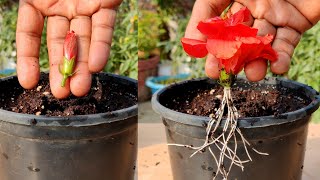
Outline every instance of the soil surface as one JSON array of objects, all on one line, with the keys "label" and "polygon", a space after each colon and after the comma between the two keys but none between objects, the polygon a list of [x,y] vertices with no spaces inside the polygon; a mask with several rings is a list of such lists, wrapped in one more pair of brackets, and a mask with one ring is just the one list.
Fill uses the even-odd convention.
[{"label": "soil surface", "polygon": [[[272,115],[278,116],[283,113],[294,111],[304,107],[311,102],[310,98],[304,96],[299,92],[291,90],[287,88],[269,85],[262,88],[257,84],[251,83],[251,88],[242,88],[237,86],[233,87],[231,91],[234,103],[241,117],[256,117]],[[220,106],[223,95],[223,88],[219,85],[209,85],[205,87],[192,88],[191,90],[184,90],[177,95],[170,96],[166,101],[164,105],[176,111],[193,115],[204,116],[210,116],[210,114],[214,114]],[[168,100],[171,99],[171,104]],[[228,111],[225,108],[225,113]]]},{"label": "soil surface", "polygon": [[137,90],[135,87],[129,88],[126,86],[115,81],[100,80],[97,76],[93,78],[91,90],[87,96],[79,98],[72,95],[68,98],[63,100],[59,100],[53,97],[50,90],[48,76],[44,74],[44,78],[40,80],[38,86],[31,90],[24,90],[15,79],[1,84],[0,91],[0,108],[3,109],[14,112],[38,115],[55,116],[66,116],[81,115],[101,113],[117,110],[129,107],[137,103]]}]

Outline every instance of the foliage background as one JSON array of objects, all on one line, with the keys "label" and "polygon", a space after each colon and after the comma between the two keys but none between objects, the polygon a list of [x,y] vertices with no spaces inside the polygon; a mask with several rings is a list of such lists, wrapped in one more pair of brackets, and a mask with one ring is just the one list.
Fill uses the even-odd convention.
[{"label": "foliage background", "polygon": [[[311,86],[319,92],[320,90],[320,32],[320,22],[311,29],[304,33],[300,42],[295,50],[291,63],[291,67],[288,74],[288,78]],[[314,113],[312,121],[315,122],[320,123],[320,108]]]},{"label": "foliage background", "polygon": [[[138,59],[137,54],[137,36],[138,32],[137,23],[137,2],[134,0],[125,0],[121,5],[118,10],[117,20],[114,32],[113,41],[111,49],[111,52],[107,66],[105,67],[105,71],[118,74],[128,76],[137,79],[137,71],[138,73],[137,64]],[[16,53],[15,34],[18,11],[18,5],[17,0],[0,0],[0,11],[1,15],[0,20],[0,62],[3,63],[12,60],[16,61]],[[40,58],[39,58],[41,70],[44,71],[48,70],[48,54],[46,42],[46,24],[45,26],[42,35],[40,53]]]},{"label": "foliage background", "polygon": [[110,56],[105,71],[115,73],[122,75],[128,76],[132,78],[137,79],[138,75],[138,19],[138,10],[137,1],[133,0],[124,0],[118,10],[117,19],[113,39]]},{"label": "foliage background", "polygon": [[159,47],[158,44],[159,44],[161,40],[161,36],[163,36],[166,31],[162,28],[162,24],[163,24],[161,15],[156,11],[154,10],[150,10],[142,8],[141,7],[138,13],[139,18],[138,19],[138,56],[140,60],[146,60],[153,55],[159,53],[157,48]]}]

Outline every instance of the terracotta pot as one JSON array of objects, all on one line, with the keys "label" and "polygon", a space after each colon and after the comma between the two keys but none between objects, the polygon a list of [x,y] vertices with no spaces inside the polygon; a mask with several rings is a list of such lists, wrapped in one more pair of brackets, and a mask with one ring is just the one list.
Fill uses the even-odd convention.
[{"label": "terracotta pot", "polygon": [[160,57],[157,55],[154,56],[148,59],[138,61],[138,71],[139,69],[138,78],[138,101],[141,102],[149,100],[151,97],[151,91],[145,84],[146,79],[151,76],[157,76],[158,68],[158,64],[160,60]]}]

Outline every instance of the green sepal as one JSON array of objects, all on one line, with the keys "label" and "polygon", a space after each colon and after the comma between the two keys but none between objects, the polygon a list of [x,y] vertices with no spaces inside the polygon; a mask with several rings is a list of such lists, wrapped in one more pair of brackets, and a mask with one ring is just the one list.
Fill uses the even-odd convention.
[{"label": "green sepal", "polygon": [[231,74],[233,73],[228,74],[225,70],[226,69],[221,69],[220,72],[218,83],[224,87],[231,87],[235,81],[236,79],[236,75]]},{"label": "green sepal", "polygon": [[75,58],[73,58],[69,60],[68,59],[64,57],[64,59],[62,69],[61,68],[60,64],[59,67],[59,71],[61,75],[62,73],[63,77],[61,84],[61,87],[64,87],[65,85],[65,83],[67,79],[75,74],[73,71],[74,71],[75,62]]}]

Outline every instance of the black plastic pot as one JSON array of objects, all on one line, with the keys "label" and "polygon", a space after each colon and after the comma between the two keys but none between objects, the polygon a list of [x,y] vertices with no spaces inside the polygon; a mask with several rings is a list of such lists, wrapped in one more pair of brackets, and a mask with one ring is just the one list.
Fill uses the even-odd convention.
[{"label": "black plastic pot", "polygon": [[[0,110],[0,178],[2,180],[127,180],[134,179],[135,166],[137,151],[137,105],[123,109],[101,114],[83,115],[67,117],[50,117],[22,114]],[[129,89],[137,89],[137,81],[125,77],[109,74],[101,73],[97,75],[100,79],[125,85]],[[16,77],[11,77],[0,80],[0,87],[4,81],[14,81],[18,83]]]},{"label": "black plastic pot", "polygon": [[[229,175],[229,179],[248,180],[297,180],[301,179],[309,120],[311,115],[319,106],[320,97],[318,93],[310,87],[303,84],[288,80],[276,78],[270,78],[260,82],[256,88],[262,88],[267,84],[275,85],[275,87],[285,87],[296,90],[313,101],[307,106],[298,110],[280,115],[276,117],[272,116],[245,118],[240,119],[239,125],[244,136],[258,151],[269,153],[268,156],[259,155],[251,150],[250,153],[253,161],[245,164],[243,173],[239,167],[234,166]],[[165,126],[168,143],[173,143],[197,146],[202,145],[206,134],[204,125],[209,121],[209,117],[205,117],[190,115],[174,111],[166,107],[172,97],[187,93],[187,90],[194,89],[200,89],[203,87],[212,87],[217,83],[208,79],[196,79],[175,84],[167,87],[159,91],[153,96],[152,103],[154,110],[161,115]],[[191,158],[190,155],[195,151],[184,147],[169,146],[169,152],[173,176],[175,180],[211,180],[216,170],[216,164],[208,150]],[[238,144],[238,151],[239,155],[242,160],[247,160],[245,151],[241,141]],[[246,88],[251,88],[249,87],[237,82],[237,85]],[[213,152],[219,156],[217,149]],[[217,179],[223,179],[219,175]],[[226,160],[224,164],[229,164]]]}]

